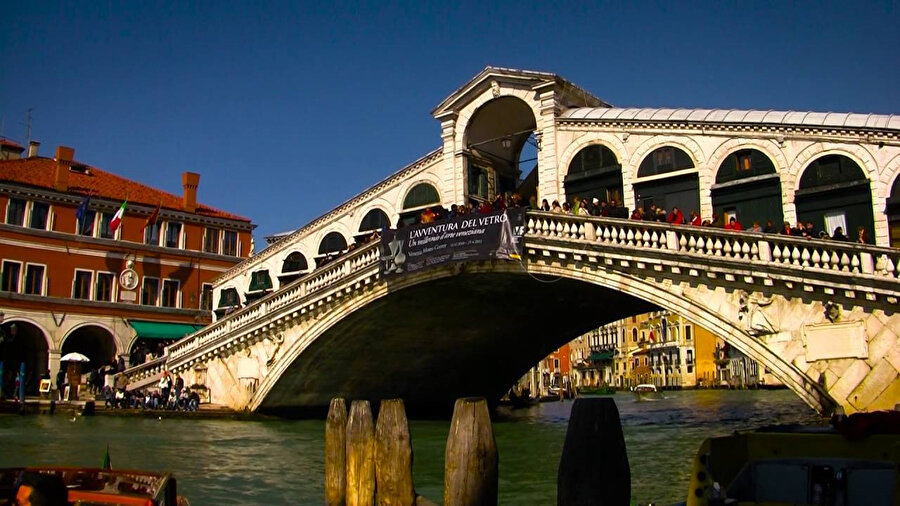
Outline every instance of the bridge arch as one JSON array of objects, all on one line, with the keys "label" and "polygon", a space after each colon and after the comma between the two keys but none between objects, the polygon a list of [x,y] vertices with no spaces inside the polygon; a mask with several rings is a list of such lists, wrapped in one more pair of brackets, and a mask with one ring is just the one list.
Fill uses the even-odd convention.
[{"label": "bridge arch", "polygon": [[383,226],[390,228],[392,223],[389,213],[381,206],[375,205],[365,212],[356,224],[354,228],[356,237],[365,234],[370,234],[375,231],[380,231]]},{"label": "bridge arch", "polygon": [[646,153],[637,166],[633,186],[635,209],[641,209],[645,213],[643,219],[655,220],[660,218],[653,214],[653,209],[670,211],[677,206],[685,217],[692,212],[701,212],[700,191],[700,169],[695,158],[679,144],[665,143]]},{"label": "bridge arch", "polygon": [[443,199],[439,189],[440,187],[439,183],[432,177],[417,177],[416,180],[405,182],[398,193],[400,197],[396,207],[399,211],[398,222],[402,221],[407,224],[414,223],[416,217],[425,209],[437,205],[442,205]]},{"label": "bridge arch", "polygon": [[[490,277],[500,275],[525,282],[533,282],[529,276],[538,275],[575,284],[564,286],[592,286],[638,301],[628,307],[633,311],[649,310],[656,306],[683,316],[693,324],[702,326],[766,367],[780,380],[813,407],[827,413],[835,407],[835,403],[821,385],[809,378],[764,345],[761,341],[747,333],[740,323],[742,296],[737,293],[727,293],[721,288],[710,290],[708,296],[691,296],[683,286],[661,286],[656,280],[641,278],[599,266],[586,270],[583,265],[529,260],[527,273],[515,264],[485,262],[458,267],[441,268],[411,275],[388,286],[384,283],[375,283],[358,295],[344,299],[340,305],[309,320],[296,340],[287,348],[258,385],[249,404],[250,409],[266,408],[266,400],[300,355],[321,338],[336,338],[329,331],[343,324],[342,320],[349,317],[361,320],[368,318],[367,313],[353,314],[367,309],[381,311],[389,298],[410,289],[420,298],[416,290],[430,283],[442,288],[441,283],[461,282],[460,275]],[[575,335],[555,336],[551,335],[533,349],[532,364]],[[624,316],[605,312],[602,317],[579,310],[579,314],[594,325],[602,324],[605,316],[611,321]],[[276,398],[288,392],[297,391],[297,386],[289,383],[282,387]],[[510,385],[527,367],[505,378]],[[322,349],[318,347],[313,355],[321,358]],[[291,381],[304,374],[293,372]],[[496,322],[497,328],[504,328],[503,320]],[[341,327],[340,335],[346,335],[347,327]],[[442,336],[422,336],[438,340]],[[326,394],[320,400],[327,404]],[[555,308],[545,307],[549,313]]]},{"label": "bridge arch", "polygon": [[892,247],[900,247],[900,154],[886,164],[882,178],[884,182],[873,189],[876,212],[876,221],[885,220],[888,231],[888,236],[885,243]]}]

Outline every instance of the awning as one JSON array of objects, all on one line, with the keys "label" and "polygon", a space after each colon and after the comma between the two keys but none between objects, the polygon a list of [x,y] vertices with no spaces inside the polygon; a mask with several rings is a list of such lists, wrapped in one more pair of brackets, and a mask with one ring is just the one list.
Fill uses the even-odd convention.
[{"label": "awning", "polygon": [[593,361],[605,361],[612,360],[613,356],[613,352],[592,352],[588,358],[588,360]]},{"label": "awning", "polygon": [[130,325],[136,330],[138,338],[157,339],[181,339],[186,335],[197,331],[203,328],[203,325],[186,324],[180,323],[157,322],[130,320]]}]

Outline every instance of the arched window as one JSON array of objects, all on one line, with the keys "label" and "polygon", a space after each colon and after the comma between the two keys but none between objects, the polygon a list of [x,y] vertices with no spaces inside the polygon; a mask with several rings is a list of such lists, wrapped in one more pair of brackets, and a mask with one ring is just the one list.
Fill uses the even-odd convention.
[{"label": "arched window", "polygon": [[712,200],[714,214],[727,224],[733,216],[746,230],[757,224],[764,229],[771,220],[772,225],[777,228],[781,225],[783,218],[781,183],[774,164],[766,154],[756,149],[742,149],[728,155],[720,165],[716,173],[716,182],[712,187]]},{"label": "arched window", "polygon": [[240,298],[238,293],[235,288],[229,288],[223,289],[220,293],[220,298],[217,308],[227,308],[231,307],[240,306]]},{"label": "arched window", "polygon": [[694,164],[689,155],[681,149],[669,146],[665,146],[656,149],[647,156],[640,164],[637,176],[638,178],[662,174],[687,169],[693,168]]},{"label": "arched window", "polygon": [[795,199],[798,220],[813,225],[813,236],[823,232],[833,235],[836,228],[841,226],[844,234],[852,239],[856,239],[856,230],[861,227],[865,229],[870,242],[874,244],[874,218],[870,185],[862,168],[851,159],[843,155],[826,155],[816,159],[807,166],[801,175]]},{"label": "arched window", "polygon": [[614,201],[622,203],[622,182],[621,165],[613,152],[607,147],[600,145],[591,145],[578,152],[570,164],[564,182],[567,200],[572,201],[576,195],[585,198],[595,198],[607,202]]},{"label": "arched window", "polygon": [[386,213],[380,209],[375,208],[369,211],[363,218],[359,227],[358,232],[362,233],[380,230],[384,227],[390,227],[390,222]]},{"label": "arched window", "polygon": [[249,287],[249,291],[260,291],[271,290],[273,286],[268,270],[260,270],[252,273]]},{"label": "arched window", "polygon": [[319,255],[325,255],[343,252],[347,247],[347,243],[345,238],[338,232],[330,232],[321,241],[318,251]]},{"label": "arched window", "polygon": [[296,251],[289,254],[284,261],[282,267],[282,274],[308,271],[308,264],[305,256],[301,253]]},{"label": "arched window", "polygon": [[425,183],[419,183],[410,190],[404,200],[403,209],[411,209],[440,203],[440,199],[437,191],[431,184]]}]

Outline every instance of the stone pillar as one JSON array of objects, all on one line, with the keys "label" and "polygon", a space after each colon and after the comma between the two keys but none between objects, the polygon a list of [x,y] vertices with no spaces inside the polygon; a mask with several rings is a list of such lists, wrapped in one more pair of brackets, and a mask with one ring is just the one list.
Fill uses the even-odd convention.
[{"label": "stone pillar", "polygon": [[537,131],[541,134],[540,149],[538,153],[538,202],[545,198],[550,202],[558,199],[561,203],[565,197],[557,159],[556,118],[558,110],[553,81],[537,85],[534,89],[539,98],[539,114],[536,118]]}]

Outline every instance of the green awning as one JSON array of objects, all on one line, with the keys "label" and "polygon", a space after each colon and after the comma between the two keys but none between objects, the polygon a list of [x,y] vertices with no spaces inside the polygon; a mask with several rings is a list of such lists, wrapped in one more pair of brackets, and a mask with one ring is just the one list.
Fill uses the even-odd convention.
[{"label": "green awning", "polygon": [[156,322],[129,320],[130,325],[136,330],[138,338],[157,339],[181,339],[186,335],[197,331],[203,328],[203,325],[186,324],[180,323]]},{"label": "green awning", "polygon": [[612,360],[613,356],[613,352],[592,352],[588,358],[588,360],[593,361],[605,361]]}]

